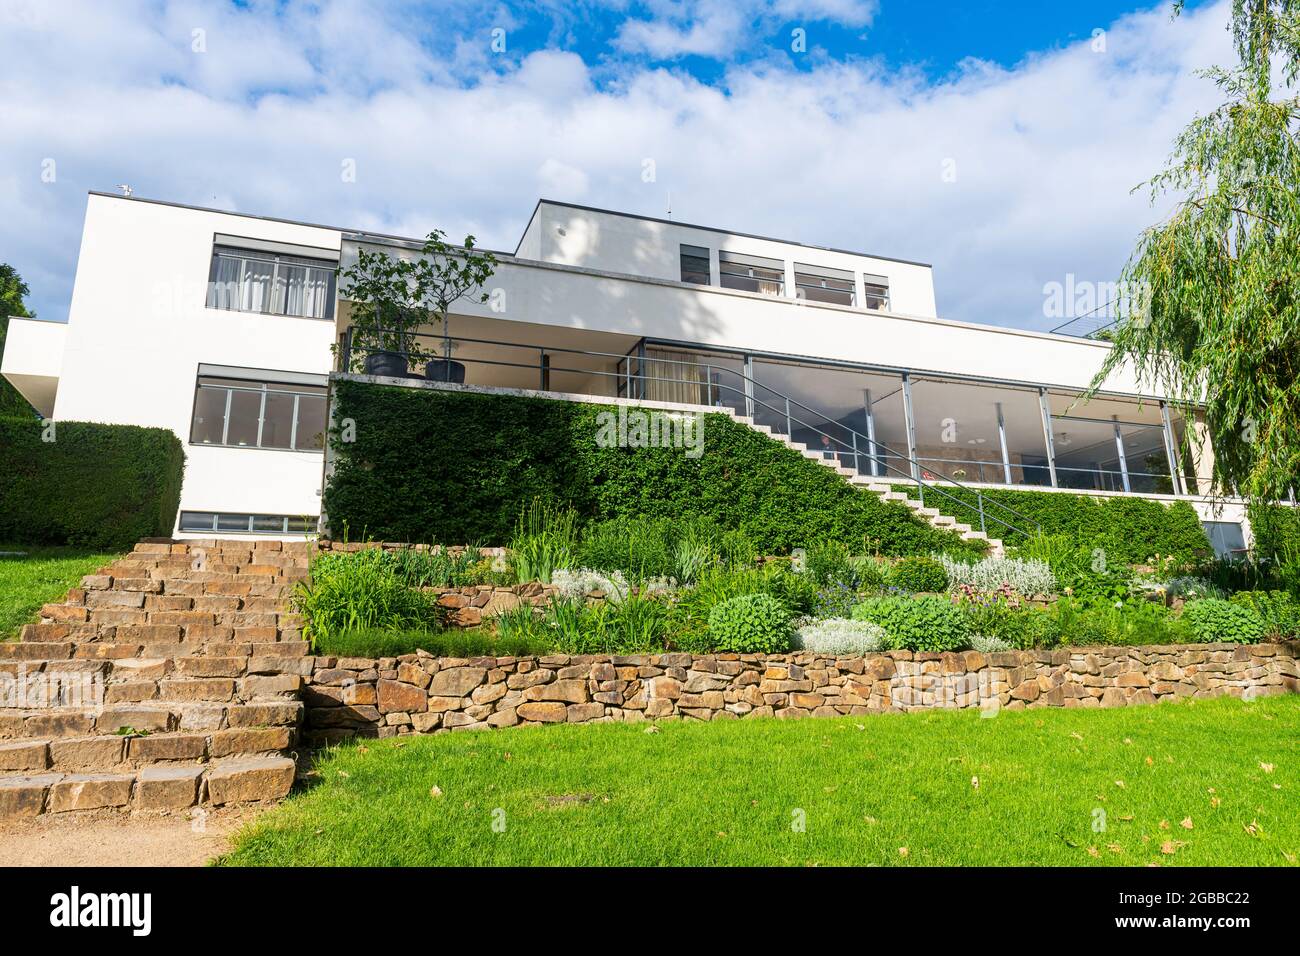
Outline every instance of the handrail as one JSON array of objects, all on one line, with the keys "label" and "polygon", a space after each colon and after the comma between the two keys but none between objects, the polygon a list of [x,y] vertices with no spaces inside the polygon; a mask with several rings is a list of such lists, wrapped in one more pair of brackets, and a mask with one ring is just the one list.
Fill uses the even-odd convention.
[{"label": "handrail", "polygon": [[[920,475],[924,467],[918,458],[900,453],[879,441],[831,419],[816,410],[734,369],[700,362],[656,357],[645,360],[630,354],[541,345],[401,330],[375,329],[370,334],[401,336],[398,341],[429,338],[439,341],[488,345],[537,351],[542,359],[556,353],[615,359],[617,363],[627,362],[628,372],[556,366],[545,360],[536,365],[492,359],[459,358],[455,361],[541,371],[543,390],[551,390],[546,382],[549,374],[569,372],[610,377],[627,384],[629,397],[632,383],[656,382],[699,386],[738,394],[752,420],[751,406],[759,406],[786,420],[788,437],[793,441],[794,423],[841,446],[842,451],[827,450],[839,461],[850,454],[854,460],[854,471],[867,478],[882,478],[880,474],[862,475],[861,458],[864,454],[876,466],[905,477],[908,483],[916,483],[920,502],[924,508],[926,488],[965,508],[973,508],[968,502],[940,486],[940,481],[975,497],[981,532],[987,533],[987,522],[991,520],[1017,534],[1028,535],[1027,531],[988,511],[989,505],[1022,519],[1041,533],[1041,523],[1008,504],[985,496],[984,491],[940,474],[927,483]],[[635,358],[642,362],[655,362],[703,370],[705,379],[677,379],[645,375],[644,368],[633,374],[630,363]],[[384,350],[355,345],[351,326],[341,335],[339,345],[340,371],[351,370],[354,352],[361,349],[372,352]],[[818,417],[823,424],[832,423],[853,437],[848,444],[820,427],[793,416],[794,407]],[[752,387],[746,389],[712,381],[711,371],[726,372]],[[754,395],[754,387],[762,389],[783,402],[783,406],[773,406]],[[905,472],[889,462],[891,457],[913,466]],[[858,438],[867,444],[868,452],[860,450]],[[425,359],[421,350],[408,350]]]}]

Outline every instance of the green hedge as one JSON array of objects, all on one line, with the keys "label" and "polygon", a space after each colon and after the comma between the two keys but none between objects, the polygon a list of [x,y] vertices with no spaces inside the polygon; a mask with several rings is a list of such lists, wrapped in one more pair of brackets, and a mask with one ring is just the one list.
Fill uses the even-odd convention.
[{"label": "green hedge", "polygon": [[[995,506],[986,506],[986,515],[996,516],[1024,531],[1033,529],[1031,519],[1040,525],[1044,535],[1069,534],[1082,546],[1105,549],[1110,560],[1133,564],[1145,562],[1157,555],[1173,555],[1178,563],[1187,564],[1213,557],[1213,550],[1192,504],[1180,500],[1169,505],[1149,499],[1126,497],[1092,497],[1081,494],[993,489],[984,492],[985,499],[1000,502],[1021,513],[1025,519]],[[975,492],[944,486],[944,490],[966,504],[938,495],[927,495],[926,503],[978,528],[979,523]],[[988,519],[987,525],[990,537],[1000,537],[1007,545],[1023,541],[1026,536]],[[916,498],[916,485],[895,485],[896,489]]]},{"label": "green hedge", "polygon": [[184,465],[183,447],[174,433],[166,429],[61,421],[54,424],[53,442],[38,419],[0,418],[0,541],[28,544],[62,544],[105,549],[127,549],[140,538],[171,535],[176,520]]},{"label": "green hedge", "polygon": [[1250,504],[1247,510],[1253,538],[1253,551],[1256,558],[1274,561],[1284,557],[1294,560],[1300,556],[1300,509],[1273,504]]},{"label": "green hedge", "polygon": [[[936,550],[979,554],[984,547],[930,527],[901,506],[854,488],[830,470],[720,413],[706,415],[703,455],[690,459],[682,449],[598,447],[598,414],[612,407],[553,400],[389,387],[343,381],[335,383],[334,473],[323,497],[332,535],[417,542],[502,544],[508,541],[521,508],[536,497],[572,504],[585,519],[605,519],[626,516],[708,516],[725,528],[742,528],[766,553],[781,553],[825,539],[888,554],[926,553]],[[346,420],[355,421],[355,442],[342,441]]]}]

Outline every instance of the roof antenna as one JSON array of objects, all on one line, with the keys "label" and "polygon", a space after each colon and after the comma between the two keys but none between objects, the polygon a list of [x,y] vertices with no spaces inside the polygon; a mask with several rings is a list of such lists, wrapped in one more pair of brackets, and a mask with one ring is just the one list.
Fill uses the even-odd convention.
[{"label": "roof antenna", "polygon": [[671,203],[671,190],[669,190],[667,196],[668,196],[667,203],[667,217],[670,221],[672,216]]},{"label": "roof antenna", "polygon": [[123,196],[127,198],[131,197],[133,193],[131,186],[127,184],[116,184],[115,188],[122,190]]}]

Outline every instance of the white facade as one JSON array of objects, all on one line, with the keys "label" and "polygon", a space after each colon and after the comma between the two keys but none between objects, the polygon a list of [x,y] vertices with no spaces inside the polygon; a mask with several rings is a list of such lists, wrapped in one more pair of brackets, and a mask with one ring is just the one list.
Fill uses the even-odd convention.
[{"label": "white facade", "polygon": [[[996,403],[1006,462],[1007,430],[1045,444],[1054,422],[1075,422],[1071,396],[1088,387],[1109,346],[1102,342],[942,320],[936,317],[932,269],[927,265],[544,201],[539,203],[515,253],[499,253],[488,304],[462,303],[452,321],[452,335],[496,344],[464,343],[455,357],[469,365],[469,383],[536,386],[532,372],[508,371],[502,360],[547,349],[566,390],[618,395],[617,363],[591,354],[616,356],[698,354],[729,374],[780,374],[802,362],[809,366],[779,380],[784,394],[809,406],[825,401],[831,423],[861,396],[855,370],[910,370],[912,437],[879,437],[909,444],[923,457],[930,402],[963,404],[963,380],[1011,388],[1007,404]],[[261,425],[237,442],[199,408],[198,382],[262,382],[297,410],[289,391],[316,387],[336,364],[330,350],[348,324],[348,303],[331,301],[319,319],[216,306],[209,284],[218,273],[213,250],[247,249],[250,273],[278,256],[277,281],[308,263],[348,265],[360,244],[411,255],[420,244],[350,231],[94,193],[89,198],[68,325],[13,319],[1,371],[45,415],[60,419],[166,427],[181,437],[187,456],[181,515],[312,516],[319,514],[323,456],[317,451],[264,447]],[[1116,400],[1074,429],[1103,435],[1111,417],[1117,428],[1160,429],[1160,397],[1123,372],[1104,383]],[[1068,464],[1048,482],[1047,466],[1024,454],[1002,474],[980,437],[952,452],[972,459],[935,465],[990,484],[1068,484]],[[845,302],[814,301],[798,290],[809,274],[837,283]],[[770,260],[761,292],[726,286],[744,280],[722,274]],[[1205,518],[1214,505],[1194,496],[1204,481],[1165,471],[1174,491],[1189,491]],[[1060,426],[1054,461],[1069,462],[1069,432]],[[684,282],[687,252],[708,274]],[[1240,503],[1228,503],[1219,520],[1239,521]],[[1040,395],[1048,424],[1035,438]],[[177,536],[211,536],[179,526]],[[203,409],[215,408],[213,394],[204,392]],[[880,428],[893,421],[881,403]]]}]

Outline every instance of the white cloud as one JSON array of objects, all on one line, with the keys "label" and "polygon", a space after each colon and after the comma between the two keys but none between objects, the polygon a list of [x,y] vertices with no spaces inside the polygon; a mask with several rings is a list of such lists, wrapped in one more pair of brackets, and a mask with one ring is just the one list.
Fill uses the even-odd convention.
[{"label": "white cloud", "polygon": [[[470,52],[438,59],[403,19],[357,0],[320,0],[320,19],[304,19],[308,4],[262,5],[245,14],[214,2],[104,4],[68,0],[53,16],[45,4],[0,6],[0,98],[6,118],[0,145],[0,261],[12,262],[32,287],[38,312],[53,319],[67,314],[86,191],[129,181],[141,196],[418,236],[437,225],[454,235],[472,231],[490,248],[512,249],[539,195],[661,216],[671,190],[674,218],[934,263],[940,314],[957,319],[1044,328],[1042,285],[1071,274],[1098,282],[1113,279],[1140,230],[1159,214],[1130,189],[1159,168],[1182,124],[1215,102],[1215,91],[1193,69],[1230,59],[1226,1],[1170,21],[1164,8],[1126,18],[1108,27],[1107,53],[1092,53],[1087,41],[1035,57],[1013,70],[977,63],[938,86],[870,62],[817,62],[798,72],[770,62],[732,67],[718,86],[705,85],[680,72],[622,64],[613,83],[573,53],[535,52],[513,66],[493,61],[466,84]],[[457,28],[467,47],[482,50],[497,16],[491,9]],[[206,23],[208,53],[191,53],[191,28]],[[357,182],[341,182],[340,162],[355,159]],[[57,161],[57,181],[41,181],[44,158]],[[656,182],[642,182],[642,161],[655,160]],[[944,181],[945,160],[955,164],[956,181]]]},{"label": "white cloud", "polygon": [[656,59],[665,60],[688,55],[723,58],[764,38],[781,22],[833,22],[857,28],[869,25],[876,11],[876,0],[698,0],[691,2],[676,0],[652,0],[648,5],[652,14],[651,18],[627,20],[620,29],[615,45],[626,52],[648,54]]}]

